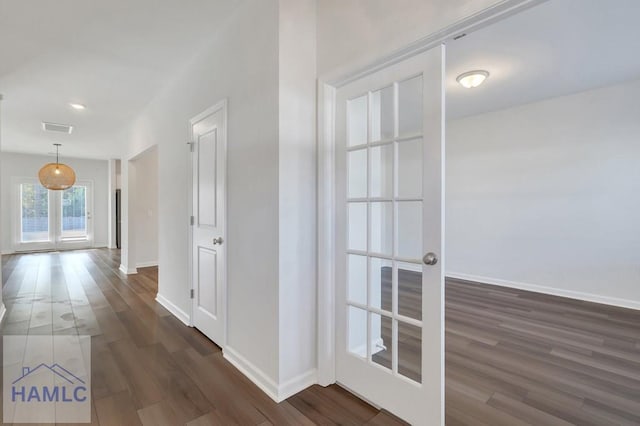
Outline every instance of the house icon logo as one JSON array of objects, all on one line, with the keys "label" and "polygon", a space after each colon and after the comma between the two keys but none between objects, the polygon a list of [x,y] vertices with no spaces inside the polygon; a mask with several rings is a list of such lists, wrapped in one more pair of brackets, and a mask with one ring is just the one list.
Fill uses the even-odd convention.
[{"label": "house icon logo", "polygon": [[[87,387],[85,381],[75,375],[68,370],[57,363],[50,365],[42,363],[33,368],[29,367],[23,367],[21,376],[12,382],[11,393],[11,398],[12,402],[27,402],[31,403],[44,402],[83,402],[87,400]],[[33,384],[29,378],[37,376],[41,377],[48,372],[53,378],[53,380],[36,380]]]},{"label": "house icon logo", "polygon": [[56,423],[91,423],[92,408],[91,336],[85,335],[8,335],[2,337],[3,348],[2,355],[3,372],[2,377],[2,422],[12,424],[27,423],[31,424]]}]

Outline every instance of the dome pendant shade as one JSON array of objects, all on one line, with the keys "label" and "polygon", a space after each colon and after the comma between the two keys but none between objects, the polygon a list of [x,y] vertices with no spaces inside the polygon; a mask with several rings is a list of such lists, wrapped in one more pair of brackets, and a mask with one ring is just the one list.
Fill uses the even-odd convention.
[{"label": "dome pendant shade", "polygon": [[52,190],[64,190],[73,186],[76,179],[75,171],[70,167],[61,163],[48,163],[41,168],[38,174],[40,183],[46,188]]},{"label": "dome pendant shade", "polygon": [[76,175],[73,169],[65,164],[59,163],[58,150],[60,144],[54,144],[56,147],[56,162],[45,164],[39,171],[38,175],[40,183],[46,188],[50,190],[64,190],[73,186],[76,180]]}]

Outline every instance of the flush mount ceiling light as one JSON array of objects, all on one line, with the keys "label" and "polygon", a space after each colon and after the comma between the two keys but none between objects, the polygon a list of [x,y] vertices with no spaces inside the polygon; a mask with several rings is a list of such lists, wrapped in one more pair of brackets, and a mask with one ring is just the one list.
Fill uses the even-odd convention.
[{"label": "flush mount ceiling light", "polygon": [[69,104],[73,109],[78,110],[84,110],[86,109],[86,105],[85,105],[78,103],[71,103]]},{"label": "flush mount ceiling light", "polygon": [[56,162],[45,164],[39,171],[38,175],[40,183],[46,188],[50,190],[64,190],[73,186],[76,179],[75,171],[70,167],[59,162],[59,147],[61,144],[56,143]]},{"label": "flush mount ceiling light", "polygon": [[484,70],[473,70],[459,75],[456,80],[459,84],[466,88],[473,88],[477,87],[483,83],[489,76],[489,72]]}]

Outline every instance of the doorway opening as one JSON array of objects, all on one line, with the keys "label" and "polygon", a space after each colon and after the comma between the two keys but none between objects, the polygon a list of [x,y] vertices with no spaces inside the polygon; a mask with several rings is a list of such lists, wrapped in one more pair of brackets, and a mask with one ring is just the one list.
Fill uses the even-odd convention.
[{"label": "doorway opening", "polygon": [[93,223],[92,219],[93,203],[93,182],[85,180],[78,180],[74,186],[62,191],[52,191],[45,188],[35,179],[28,178],[14,179],[14,186],[16,202],[14,215],[16,251],[65,250],[87,248],[93,246]]}]

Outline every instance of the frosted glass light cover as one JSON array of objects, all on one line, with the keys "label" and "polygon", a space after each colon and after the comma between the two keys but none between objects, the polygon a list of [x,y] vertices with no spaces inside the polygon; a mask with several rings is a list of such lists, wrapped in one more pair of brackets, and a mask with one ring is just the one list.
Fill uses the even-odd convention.
[{"label": "frosted glass light cover", "polygon": [[474,88],[480,86],[489,76],[489,72],[482,70],[474,70],[462,74],[457,77],[456,80],[459,84],[466,88]]}]

